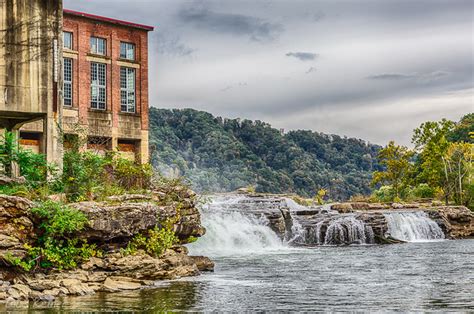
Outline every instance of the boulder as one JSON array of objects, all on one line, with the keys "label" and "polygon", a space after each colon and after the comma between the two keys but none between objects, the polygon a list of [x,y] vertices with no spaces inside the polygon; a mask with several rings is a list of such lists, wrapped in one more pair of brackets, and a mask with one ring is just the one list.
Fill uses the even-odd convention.
[{"label": "boulder", "polygon": [[442,206],[431,209],[425,210],[431,218],[435,220],[444,230],[448,237],[455,239],[460,238],[474,237],[474,213],[465,206]]},{"label": "boulder", "polygon": [[353,212],[353,206],[349,203],[337,203],[331,205],[331,210],[334,210],[339,212],[340,213],[348,213]]},{"label": "boulder", "polygon": [[[159,206],[153,202],[145,201],[147,202],[126,202],[115,205],[110,203],[86,202],[71,204],[71,206],[85,213],[89,220],[89,226],[80,236],[87,239],[105,241],[126,239],[150,229],[163,222],[168,218],[176,216],[176,207],[172,206]],[[177,236],[181,239],[185,239],[191,236],[198,237],[202,236],[205,232],[205,228],[201,225],[199,211],[195,208],[185,208],[180,210],[179,214],[180,218],[176,224],[174,229]]]},{"label": "boulder", "polygon": [[192,260],[193,260],[197,267],[200,271],[214,271],[215,264],[214,263],[210,258],[203,256],[190,256]]},{"label": "boulder", "polygon": [[124,277],[116,279],[108,278],[104,281],[103,285],[102,290],[108,292],[114,292],[124,290],[136,290],[141,288],[143,286],[139,283],[135,282],[129,278]]}]

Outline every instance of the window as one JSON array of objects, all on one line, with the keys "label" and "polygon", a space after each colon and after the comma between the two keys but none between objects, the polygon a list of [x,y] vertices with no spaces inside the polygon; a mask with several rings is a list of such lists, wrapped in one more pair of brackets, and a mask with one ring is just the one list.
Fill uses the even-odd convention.
[{"label": "window", "polygon": [[96,54],[102,55],[106,55],[106,41],[104,38],[92,37],[90,39],[90,52]]},{"label": "window", "polygon": [[73,47],[73,34],[70,32],[63,32],[63,48],[71,49],[72,51]]},{"label": "window", "polygon": [[135,45],[131,43],[129,43],[121,42],[120,47],[120,58],[131,60],[135,60]]},{"label": "window", "polygon": [[121,104],[121,112],[127,112],[134,113],[135,111],[135,68],[121,67],[120,72],[120,82]]},{"label": "window", "polygon": [[63,91],[64,105],[67,106],[72,106],[72,80],[73,64],[73,60],[69,58],[64,58],[63,61],[63,81],[64,79],[63,86]]},{"label": "window", "polygon": [[104,110],[106,109],[106,64],[92,62],[91,65],[91,108],[95,109]]}]

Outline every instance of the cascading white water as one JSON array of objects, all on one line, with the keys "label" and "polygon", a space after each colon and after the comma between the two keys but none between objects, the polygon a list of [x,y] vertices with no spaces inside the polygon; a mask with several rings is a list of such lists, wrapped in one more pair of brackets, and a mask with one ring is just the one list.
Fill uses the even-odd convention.
[{"label": "cascading white water", "polygon": [[344,216],[334,220],[328,225],[325,237],[324,244],[340,244],[342,243],[347,244],[369,244],[374,243],[374,236],[372,228],[369,226],[367,226],[361,221],[352,216]]},{"label": "cascading white water", "polygon": [[374,233],[371,226],[367,225],[361,220],[352,215],[335,215],[334,217],[326,218],[312,225],[304,227],[299,223],[297,219],[293,219],[292,237],[289,243],[315,245],[330,245],[353,244],[374,244]]},{"label": "cascading white water", "polygon": [[206,228],[206,234],[196,242],[188,245],[191,254],[211,256],[220,256],[259,253],[265,251],[282,249],[284,245],[282,241],[270,228],[266,219],[244,214],[238,211],[232,210],[232,206],[243,200],[234,197],[228,198],[223,197],[221,198],[214,198],[211,203],[201,209],[201,217],[202,223]]},{"label": "cascading white water", "polygon": [[383,214],[387,218],[388,228],[388,234],[394,238],[400,240],[411,242],[433,240],[439,240],[445,238],[443,231],[436,222],[429,218],[425,212],[421,211],[415,212],[392,212]]}]

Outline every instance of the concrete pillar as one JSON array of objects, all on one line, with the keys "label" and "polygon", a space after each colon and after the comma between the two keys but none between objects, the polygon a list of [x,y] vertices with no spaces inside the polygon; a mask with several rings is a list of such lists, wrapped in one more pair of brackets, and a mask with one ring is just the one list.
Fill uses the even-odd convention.
[{"label": "concrete pillar", "polygon": [[[11,172],[11,177],[16,178],[20,176],[20,168],[17,162],[13,161],[10,166]],[[11,129],[10,131],[14,136],[15,143],[17,144],[16,150],[17,149],[18,151],[19,147],[19,137],[20,133],[19,128],[20,130],[21,125],[18,125]]]},{"label": "concrete pillar", "polygon": [[60,128],[61,123],[58,118],[58,114],[51,111],[45,118],[43,122],[43,142],[44,154],[46,154],[46,159],[48,164],[53,164],[57,167],[60,172],[62,172],[63,164],[63,147],[62,134]]},{"label": "concrete pillar", "polygon": [[119,136],[118,132],[118,128],[116,127],[112,127],[111,134],[111,150],[114,152],[118,150],[118,136]]},{"label": "concrete pillar", "polygon": [[142,164],[145,164],[149,162],[149,139],[148,130],[142,130],[141,133],[141,140],[139,144],[138,150],[138,162]]}]

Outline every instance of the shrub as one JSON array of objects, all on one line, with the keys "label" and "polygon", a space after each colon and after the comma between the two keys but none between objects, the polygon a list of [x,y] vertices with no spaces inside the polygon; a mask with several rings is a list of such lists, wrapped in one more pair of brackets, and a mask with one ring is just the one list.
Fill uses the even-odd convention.
[{"label": "shrub", "polygon": [[134,254],[138,250],[142,249],[148,254],[155,257],[159,257],[168,249],[179,242],[179,239],[177,238],[173,229],[173,224],[167,221],[161,229],[157,226],[146,233],[137,235],[128,243],[127,248],[122,252],[125,254]]},{"label": "shrub", "polygon": [[434,189],[427,184],[425,183],[421,183],[412,190],[411,192],[414,197],[419,199],[428,198],[433,198],[435,195],[435,189]]},{"label": "shrub", "polygon": [[32,214],[40,221],[39,226],[41,232],[36,244],[36,246],[25,246],[28,252],[27,257],[23,259],[8,257],[10,263],[23,269],[28,272],[35,267],[65,269],[71,269],[75,267],[92,256],[101,255],[94,244],[89,244],[84,241],[81,242],[73,235],[84,228],[88,221],[85,215],[79,211],[62,204],[51,201],[46,201],[31,210]]},{"label": "shrub", "polygon": [[64,154],[63,173],[64,192],[65,192],[69,201],[79,201],[93,198],[93,191],[95,187],[104,187],[103,183],[106,181],[105,165],[109,163],[107,159],[91,152],[82,152],[71,150],[73,151],[68,151]]},{"label": "shrub", "polygon": [[381,202],[391,202],[395,200],[395,190],[390,186],[382,186],[377,190],[375,190],[373,195],[376,199],[377,200]]},{"label": "shrub", "polygon": [[153,172],[151,166],[148,164],[138,164],[132,161],[123,158],[115,157],[112,164],[113,170],[113,175],[117,183],[122,187],[128,190],[135,189],[146,189],[150,187]]}]

